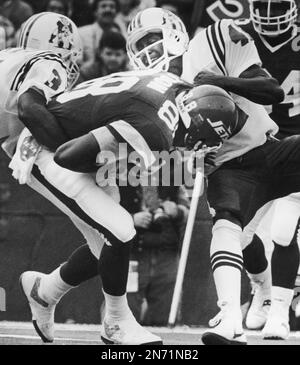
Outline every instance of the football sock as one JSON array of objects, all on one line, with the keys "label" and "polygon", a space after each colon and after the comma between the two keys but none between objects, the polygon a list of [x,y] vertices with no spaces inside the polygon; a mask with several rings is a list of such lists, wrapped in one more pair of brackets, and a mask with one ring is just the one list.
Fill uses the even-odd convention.
[{"label": "football sock", "polygon": [[126,293],[129,265],[131,242],[124,243],[120,242],[119,244],[115,244],[111,246],[105,245],[102,250],[99,261],[98,266],[99,273],[101,277],[104,292],[112,296],[121,296]]},{"label": "football sock", "polygon": [[105,300],[105,318],[111,320],[119,320],[126,319],[131,313],[131,312],[128,305],[127,298],[126,294],[119,296],[113,296],[108,294],[103,291],[104,296]]},{"label": "football sock", "polygon": [[297,236],[298,226],[296,232],[289,246],[285,247],[281,246],[274,242],[274,246],[275,245],[271,260],[272,272],[272,285],[278,287],[282,287],[288,289],[294,289],[296,279],[299,266],[299,247],[297,241]]},{"label": "football sock", "polygon": [[73,286],[69,285],[63,281],[60,275],[60,267],[59,267],[51,273],[43,277],[40,283],[39,292],[40,297],[50,304],[55,304],[60,300],[62,296],[68,292],[69,290],[73,288]]},{"label": "football sock", "polygon": [[63,281],[68,284],[72,286],[78,286],[83,282],[88,280],[98,275],[98,261],[95,256],[91,252],[89,247],[87,244],[80,247],[74,251],[66,263],[63,264],[60,269],[60,274]]},{"label": "football sock", "polygon": [[262,292],[262,294],[266,299],[270,299],[271,297],[272,278],[270,265],[268,264],[267,268],[263,272],[256,274],[247,273],[249,278],[250,278],[251,282],[258,284]]},{"label": "football sock", "polygon": [[248,273],[253,274],[258,274],[262,273],[266,270],[268,266],[268,262],[266,258],[264,245],[260,238],[255,234],[252,241],[243,251],[244,266]]},{"label": "football sock", "polygon": [[243,268],[243,261],[241,249],[241,242],[240,242],[242,230],[239,226],[226,220],[218,220],[213,228],[213,236],[211,246],[211,261],[218,298],[218,305],[220,306],[226,303],[238,310],[240,309],[241,283],[241,272]]},{"label": "football sock", "polygon": [[270,315],[274,315],[282,317],[286,320],[288,320],[289,316],[289,308],[292,302],[294,294],[294,290],[273,286],[272,285],[271,296],[271,302]]}]

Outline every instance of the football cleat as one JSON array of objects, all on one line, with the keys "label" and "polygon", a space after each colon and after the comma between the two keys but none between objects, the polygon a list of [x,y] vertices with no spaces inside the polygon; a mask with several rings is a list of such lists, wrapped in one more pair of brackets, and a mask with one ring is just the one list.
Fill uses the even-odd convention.
[{"label": "football cleat", "polygon": [[283,317],[273,315],[269,315],[268,319],[265,326],[262,331],[262,333],[263,339],[284,340],[288,339],[290,331],[290,327],[287,319],[281,318]]},{"label": "football cleat", "polygon": [[45,301],[40,297],[38,292],[42,278],[47,275],[41,273],[32,271],[29,271],[22,274],[19,279],[21,288],[27,300],[31,310],[32,316],[32,321],[35,329],[37,333],[40,337],[44,343],[48,343],[53,342],[54,338],[54,318],[55,304],[51,305]]},{"label": "football cleat", "polygon": [[209,321],[209,326],[213,328],[202,335],[202,342],[206,345],[247,345],[247,340],[242,327],[242,313],[234,313],[229,310],[228,306],[223,306],[220,311],[213,319]]},{"label": "football cleat", "polygon": [[260,285],[255,285],[251,303],[246,317],[245,323],[247,328],[251,330],[259,330],[263,328],[266,323],[270,309],[271,304],[270,295],[265,295]]},{"label": "football cleat", "polygon": [[130,312],[130,315],[127,319],[118,321],[104,318],[102,327],[101,332],[101,337],[102,341],[106,344],[113,345],[111,344],[120,345],[162,345],[163,343],[161,338],[153,334],[144,328],[135,320],[134,316]]}]

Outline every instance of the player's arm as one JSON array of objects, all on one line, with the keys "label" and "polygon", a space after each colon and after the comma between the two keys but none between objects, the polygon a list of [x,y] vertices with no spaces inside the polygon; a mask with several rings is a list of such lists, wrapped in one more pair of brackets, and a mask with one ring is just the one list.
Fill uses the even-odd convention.
[{"label": "player's arm", "polygon": [[196,76],[195,81],[199,84],[212,84],[221,87],[227,91],[247,98],[252,101],[263,105],[274,104],[282,102],[284,98],[284,92],[277,80],[261,68],[261,61],[254,41],[249,34],[244,31],[236,24],[231,20],[222,20],[208,28],[201,38],[205,37],[214,60],[213,63],[220,72],[205,72],[208,71],[214,71],[214,68],[208,70],[204,69]]},{"label": "player's arm", "polygon": [[282,102],[284,99],[284,92],[276,79],[272,77],[258,65],[253,65],[239,75],[239,77],[233,77],[218,75],[204,71],[200,72],[196,77],[194,81],[197,85],[208,84],[218,86],[229,92],[231,92],[244,97],[256,103],[264,105],[274,104]]},{"label": "player's arm", "polygon": [[68,80],[65,66],[57,55],[50,52],[48,54],[44,54],[43,58],[39,56],[31,60],[31,66],[23,76],[22,73],[19,77],[20,82],[16,85],[18,108],[18,115],[20,119],[29,130],[38,142],[52,150],[55,151],[58,146],[67,141],[67,137],[53,115],[47,109],[47,103],[54,97],[65,91],[68,85]]},{"label": "player's arm", "polygon": [[30,88],[19,97],[18,102],[18,114],[19,118],[30,131],[39,144],[43,145],[53,151],[54,151],[61,145],[67,141],[68,139],[64,131],[58,123],[55,117],[47,110],[47,101],[44,95],[34,88]]},{"label": "player's arm", "polygon": [[111,151],[116,155],[118,151],[118,143],[116,139],[106,127],[101,127],[85,135],[67,142],[58,148],[54,156],[54,161],[59,165],[70,170],[78,172],[95,172],[100,167],[97,163],[97,156],[102,151]]}]

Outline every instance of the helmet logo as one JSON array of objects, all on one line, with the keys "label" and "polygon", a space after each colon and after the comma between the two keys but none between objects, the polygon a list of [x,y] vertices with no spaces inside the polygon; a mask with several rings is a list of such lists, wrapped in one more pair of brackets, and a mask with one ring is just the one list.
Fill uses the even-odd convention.
[{"label": "helmet logo", "polygon": [[57,23],[57,29],[53,31],[53,32],[50,37],[49,43],[53,44],[55,48],[56,47],[71,50],[73,45],[73,33],[72,24],[65,19],[64,18],[60,18]]},{"label": "helmet logo", "polygon": [[226,128],[223,122],[221,121],[212,121],[208,118],[206,118],[207,122],[213,127],[216,133],[220,136],[222,140],[225,140],[229,138],[231,134],[230,128]]}]

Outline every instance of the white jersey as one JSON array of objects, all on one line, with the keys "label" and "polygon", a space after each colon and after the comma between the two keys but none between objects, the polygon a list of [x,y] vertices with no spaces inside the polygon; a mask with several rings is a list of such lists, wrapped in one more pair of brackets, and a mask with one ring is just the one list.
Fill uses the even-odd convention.
[{"label": "white jersey", "polygon": [[[216,74],[231,77],[238,77],[251,66],[256,65],[262,65],[254,42],[249,35],[236,26],[233,20],[226,19],[218,22],[210,26],[196,35],[191,41],[188,50],[184,56],[183,61],[183,73],[182,78],[192,84],[198,72],[207,70]],[[252,149],[265,143],[268,134],[277,134],[278,128],[274,121],[270,118],[264,107],[235,94],[231,94],[235,102],[248,116],[239,132],[224,143],[218,153],[215,161],[217,166],[229,160],[242,155]]]},{"label": "white jersey", "polygon": [[5,142],[2,144],[2,148],[11,156],[14,152],[18,137],[24,126],[18,119],[18,110],[17,103],[20,96],[30,88],[34,88],[44,95],[47,101],[67,89],[67,76],[66,67],[60,57],[51,51],[39,51],[27,50],[16,48],[0,51],[0,140],[5,138]]}]

